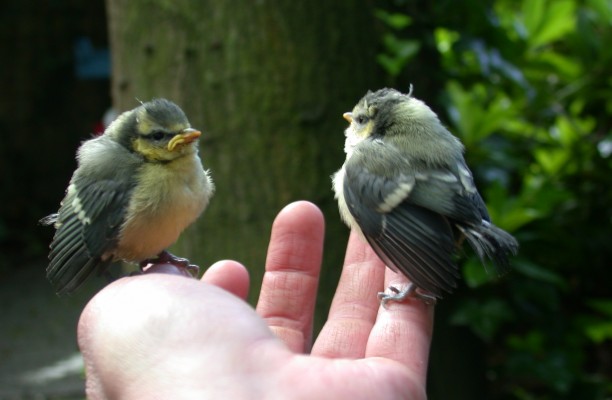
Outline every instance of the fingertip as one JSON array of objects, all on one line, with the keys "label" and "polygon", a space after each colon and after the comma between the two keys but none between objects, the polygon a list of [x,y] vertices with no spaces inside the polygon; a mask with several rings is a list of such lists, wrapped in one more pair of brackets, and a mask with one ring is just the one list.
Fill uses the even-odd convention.
[{"label": "fingertip", "polygon": [[319,232],[324,231],[324,217],[322,211],[314,204],[304,200],[291,203],[283,208],[279,213],[274,221],[273,228],[278,226],[280,224],[287,224],[294,226],[303,227],[306,223],[309,229],[313,229]]},{"label": "fingertip", "polygon": [[208,268],[204,273],[201,280],[206,283],[217,286],[243,299],[246,299],[249,289],[250,280],[248,270],[241,263],[231,260],[223,260],[217,262]]},{"label": "fingertip", "polygon": [[305,201],[297,201],[286,206],[279,212],[273,224],[263,280],[257,307],[258,314],[266,320],[270,328],[292,351],[301,352],[310,347],[314,309],[322,259],[324,233],[325,229],[323,214],[315,204]]}]

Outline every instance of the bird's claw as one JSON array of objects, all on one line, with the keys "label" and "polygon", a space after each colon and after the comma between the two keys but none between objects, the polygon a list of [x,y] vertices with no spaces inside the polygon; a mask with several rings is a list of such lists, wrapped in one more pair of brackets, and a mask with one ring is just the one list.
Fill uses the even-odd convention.
[{"label": "bird's claw", "polygon": [[197,278],[199,274],[199,266],[194,264],[189,264],[185,266],[185,269],[193,276],[191,277]]},{"label": "bird's claw", "polygon": [[431,294],[422,292],[415,284],[409,283],[406,287],[401,290],[391,285],[388,289],[394,293],[379,292],[378,297],[381,302],[381,304],[385,309],[388,302],[392,301],[395,302],[400,302],[404,301],[407,297],[413,297],[419,299],[427,305],[435,305],[437,301],[436,297]]},{"label": "bird's claw", "polygon": [[192,277],[197,277],[199,273],[199,268],[196,264],[191,264],[189,260],[185,258],[178,257],[164,250],[156,257],[152,259],[143,260],[139,265],[142,271],[145,267],[150,264],[158,264],[165,263],[173,265],[180,268],[184,268]]}]

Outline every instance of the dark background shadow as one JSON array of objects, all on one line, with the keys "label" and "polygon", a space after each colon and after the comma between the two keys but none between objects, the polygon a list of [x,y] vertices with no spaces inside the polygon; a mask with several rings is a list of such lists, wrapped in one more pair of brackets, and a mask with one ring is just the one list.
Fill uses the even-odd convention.
[{"label": "dark background shadow", "polygon": [[105,282],[94,280],[72,298],[58,298],[45,278],[46,256],[53,229],[39,225],[37,220],[50,213],[56,211],[76,162],[74,156],[79,143],[98,129],[103,115],[111,104],[108,73],[108,50],[104,1],[4,1],[0,7],[0,48],[2,53],[0,65],[0,204],[0,311],[0,398],[83,398],[82,369],[77,355],[76,324],[81,310],[96,288]]}]

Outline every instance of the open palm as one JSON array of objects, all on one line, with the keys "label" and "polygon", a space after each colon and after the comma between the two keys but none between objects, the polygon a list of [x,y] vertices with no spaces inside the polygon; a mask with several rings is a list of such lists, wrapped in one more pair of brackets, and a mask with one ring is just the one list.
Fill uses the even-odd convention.
[{"label": "open palm", "polygon": [[434,310],[415,300],[380,307],[376,292],[391,284],[406,284],[404,278],[388,270],[363,240],[353,233],[350,238],[341,278],[326,323],[312,344],[313,314],[322,258],[324,227],[323,215],[315,206],[306,202],[296,202],[283,209],[274,222],[259,301],[255,311],[245,301],[250,280],[245,268],[235,261],[220,261],[207,270],[201,281],[180,277],[181,272],[168,265],[153,265],[148,274],[115,282],[96,295],[84,310],[79,323],[79,343],[86,362],[88,399],[200,399],[217,398],[250,399],[424,399],[428,356]]}]

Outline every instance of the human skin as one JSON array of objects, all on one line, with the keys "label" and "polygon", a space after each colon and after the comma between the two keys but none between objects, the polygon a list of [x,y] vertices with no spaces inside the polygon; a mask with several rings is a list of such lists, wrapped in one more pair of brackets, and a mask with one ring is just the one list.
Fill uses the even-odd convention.
[{"label": "human skin", "polygon": [[433,324],[433,308],[413,299],[381,307],[376,293],[391,285],[401,286],[407,283],[404,277],[387,269],[364,240],[354,233],[349,238],[344,266],[327,320],[317,338],[312,342],[313,315],[323,250],[324,220],[318,208],[309,202],[297,202],[283,208],[273,225],[259,300],[255,310],[245,302],[249,285],[247,269],[236,261],[220,261],[211,266],[200,280],[185,278],[181,269],[166,264],[153,266],[143,275],[118,280],[100,291],[83,310],[78,329],[79,344],[85,360],[88,398],[93,399],[373,399],[426,399],[425,384],[429,349]]}]

